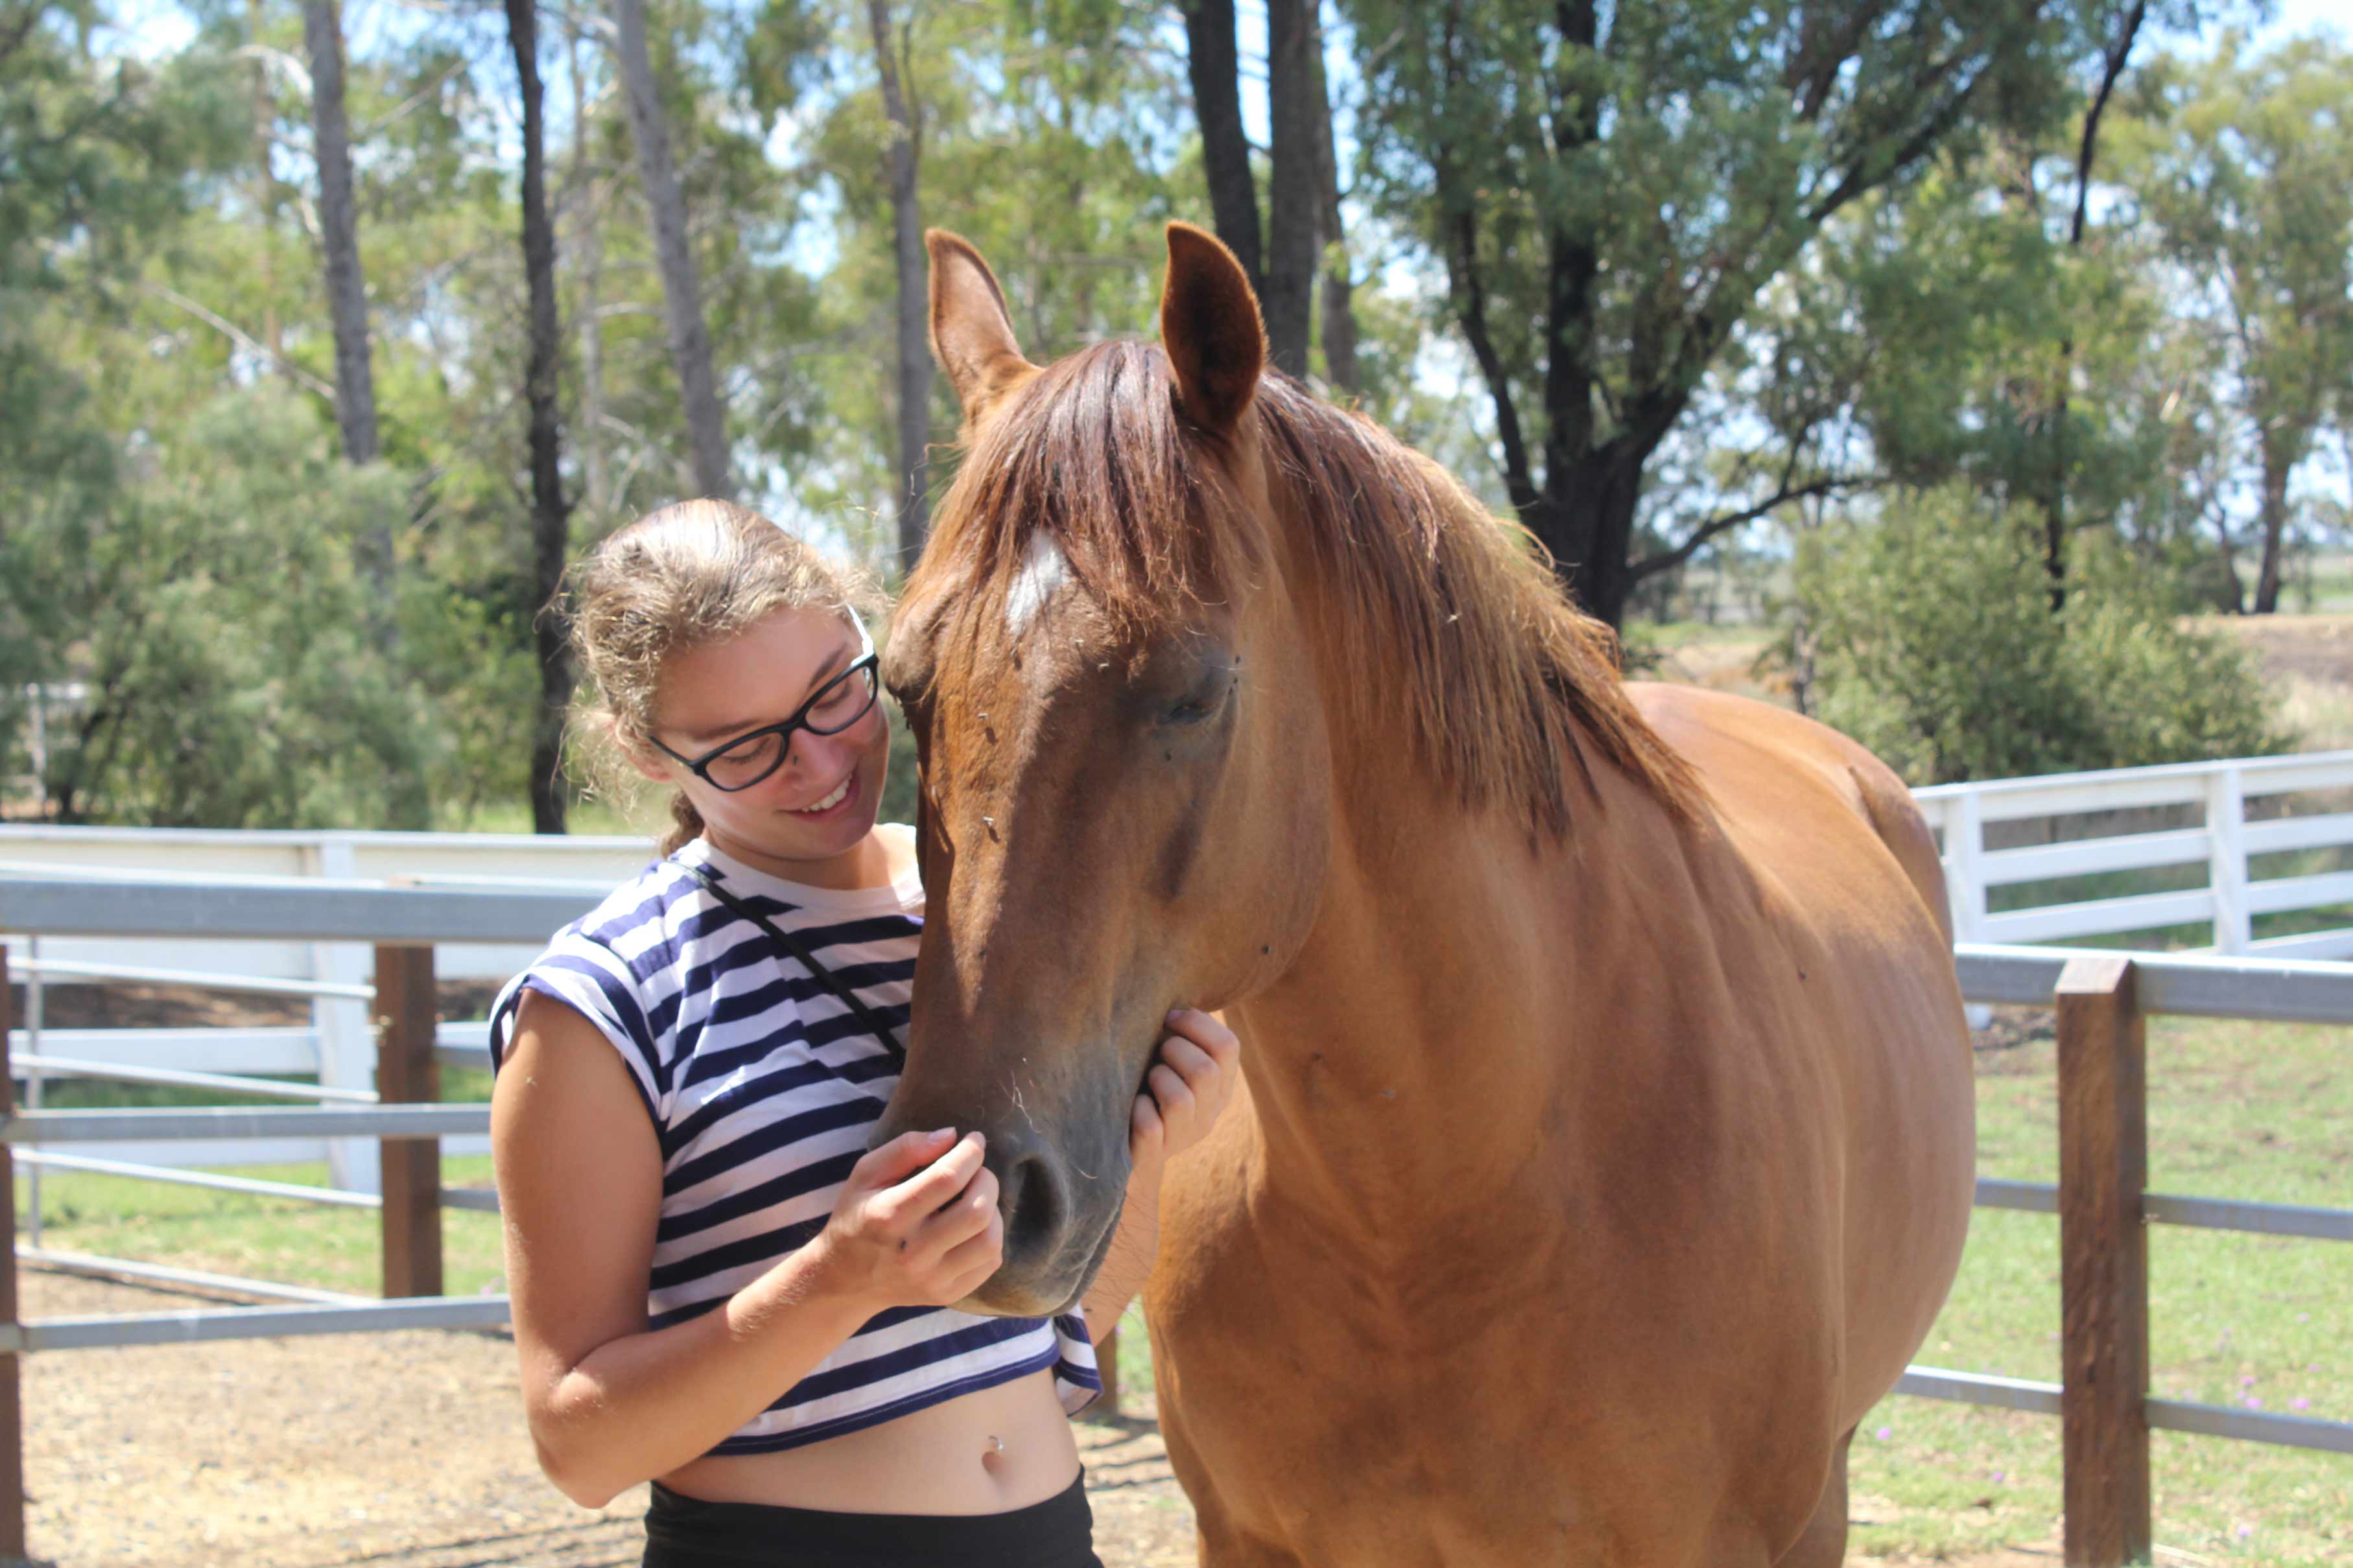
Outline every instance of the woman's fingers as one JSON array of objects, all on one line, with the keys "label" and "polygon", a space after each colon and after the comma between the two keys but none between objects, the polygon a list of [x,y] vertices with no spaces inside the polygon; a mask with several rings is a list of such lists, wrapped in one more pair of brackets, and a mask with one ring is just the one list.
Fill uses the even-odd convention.
[{"label": "woman's fingers", "polygon": [[1190,1086],[1177,1071],[1164,1062],[1155,1065],[1147,1075],[1147,1082],[1165,1122],[1181,1122],[1188,1121],[1197,1105],[1197,1100]]},{"label": "woman's fingers", "polygon": [[1167,1021],[1173,1031],[1207,1052],[1222,1066],[1230,1065],[1240,1049],[1240,1040],[1221,1019],[1211,1014],[1195,1008],[1176,1008],[1168,1015]]},{"label": "woman's fingers", "polygon": [[920,1226],[913,1242],[926,1252],[945,1254],[987,1228],[997,1215],[998,1182],[993,1172],[980,1170],[955,1200],[929,1215]]},{"label": "woman's fingers", "polygon": [[1219,1070],[1219,1064],[1205,1048],[1180,1036],[1172,1036],[1162,1043],[1160,1056],[1163,1062],[1175,1068],[1188,1084],[1197,1088],[1208,1081]]},{"label": "woman's fingers", "polygon": [[942,1285],[937,1294],[944,1303],[960,1300],[978,1288],[1002,1264],[1003,1222],[992,1205],[989,1216],[980,1231],[946,1251],[940,1259],[934,1275]]},{"label": "woman's fingers", "polygon": [[984,1135],[974,1131],[920,1173],[881,1192],[873,1200],[873,1216],[886,1226],[904,1234],[956,1197],[981,1170],[986,1147]]}]

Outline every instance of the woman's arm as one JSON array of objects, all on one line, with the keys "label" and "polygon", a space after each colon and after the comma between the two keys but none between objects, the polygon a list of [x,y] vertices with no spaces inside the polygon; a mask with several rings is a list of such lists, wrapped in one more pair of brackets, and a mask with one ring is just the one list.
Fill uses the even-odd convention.
[{"label": "woman's arm", "polygon": [[996,1179],[982,1168],[979,1135],[952,1143],[952,1131],[905,1135],[866,1154],[852,1171],[825,1231],[714,1310],[655,1332],[647,1331],[647,1286],[660,1204],[662,1171],[659,1143],[625,1066],[595,1027],[569,1005],[528,993],[492,1091],[492,1143],[527,1416],[542,1468],[570,1499],[590,1507],[704,1454],[794,1384],[877,1312],[893,1305],[952,1303],[977,1287],[1002,1261]]},{"label": "woman's arm", "polygon": [[1182,1007],[1168,1015],[1171,1036],[1161,1043],[1160,1059],[1146,1075],[1149,1092],[1135,1099],[1131,1120],[1131,1175],[1121,1218],[1095,1282],[1084,1295],[1082,1307],[1091,1340],[1099,1346],[1148,1279],[1156,1251],[1159,1191],[1166,1159],[1198,1143],[1225,1110],[1238,1069],[1240,1042],[1217,1015]]}]

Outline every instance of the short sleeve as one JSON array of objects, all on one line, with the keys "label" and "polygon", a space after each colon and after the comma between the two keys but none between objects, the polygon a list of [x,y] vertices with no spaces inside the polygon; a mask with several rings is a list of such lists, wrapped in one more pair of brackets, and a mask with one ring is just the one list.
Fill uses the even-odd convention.
[{"label": "short sleeve", "polygon": [[503,989],[493,1008],[488,1033],[494,1073],[502,1061],[523,993],[533,990],[567,1005],[595,1026],[617,1048],[657,1130],[663,1125],[662,1109],[668,1098],[668,1074],[629,966],[608,945],[575,931],[559,932],[543,953]]},{"label": "short sleeve", "polygon": [[1103,1385],[1094,1346],[1089,1337],[1082,1308],[1052,1318],[1058,1354],[1054,1371],[1056,1390],[1067,1415],[1076,1416],[1100,1395]]}]

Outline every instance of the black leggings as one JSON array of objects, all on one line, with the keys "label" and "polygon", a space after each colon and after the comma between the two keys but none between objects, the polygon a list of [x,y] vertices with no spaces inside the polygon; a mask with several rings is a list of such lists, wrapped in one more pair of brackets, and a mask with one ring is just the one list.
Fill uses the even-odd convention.
[{"label": "black leggings", "polygon": [[759,1504],[707,1501],[679,1494],[656,1482],[647,1517],[648,1543],[641,1568],[1103,1568],[1092,1545],[1092,1521],[1082,1474],[1064,1492],[1044,1501],[1006,1513],[975,1516],[844,1513]]}]

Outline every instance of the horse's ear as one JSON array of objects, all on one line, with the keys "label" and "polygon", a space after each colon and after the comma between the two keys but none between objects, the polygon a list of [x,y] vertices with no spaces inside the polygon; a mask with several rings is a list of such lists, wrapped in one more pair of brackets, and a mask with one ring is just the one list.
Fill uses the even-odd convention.
[{"label": "horse's ear", "polygon": [[963,410],[967,429],[977,422],[987,408],[1034,368],[1020,353],[1002,291],[987,263],[969,243],[946,230],[930,229],[925,236],[930,259],[929,291],[931,340],[934,356],[947,374]]},{"label": "horse's ear", "polygon": [[1170,262],[1161,303],[1161,337],[1177,382],[1179,406],[1198,424],[1222,436],[1234,430],[1250,404],[1267,356],[1265,332],[1252,286],[1240,263],[1221,242],[1206,231],[1184,223],[1170,223],[1166,234]]}]

